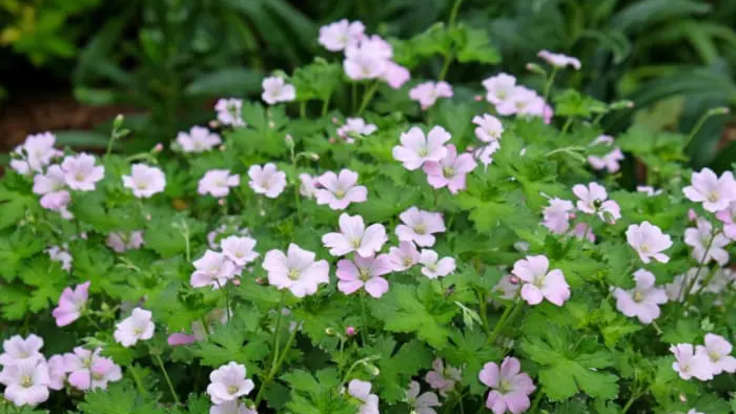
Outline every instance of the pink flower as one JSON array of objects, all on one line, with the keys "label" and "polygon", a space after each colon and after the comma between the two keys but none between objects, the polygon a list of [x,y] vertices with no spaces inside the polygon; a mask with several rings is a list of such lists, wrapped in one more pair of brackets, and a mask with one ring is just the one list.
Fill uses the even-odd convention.
[{"label": "pink flower", "polygon": [[356,254],[353,260],[342,259],[337,264],[338,289],[347,295],[351,294],[362,288],[374,298],[379,298],[389,290],[389,282],[381,276],[391,272],[391,267],[387,255],[383,254],[375,257],[371,256],[365,257]]},{"label": "pink flower", "polygon": [[296,97],[296,91],[293,85],[285,83],[284,79],[280,77],[274,76],[264,78],[262,82],[263,92],[261,96],[264,101],[270,105],[280,102],[286,102],[293,101]]},{"label": "pink flower", "polygon": [[349,46],[355,46],[364,36],[364,26],[360,21],[350,22],[345,18],[336,22],[323,26],[319,30],[319,37],[318,42],[328,50],[335,52],[343,50]]},{"label": "pink flower", "polygon": [[337,134],[349,143],[355,142],[353,136],[358,135],[358,136],[369,135],[377,130],[376,124],[367,124],[363,118],[346,118],[346,124],[337,129]]},{"label": "pink flower", "polygon": [[220,169],[213,169],[206,172],[204,176],[198,181],[198,193],[201,195],[205,195],[209,194],[217,198],[228,196],[230,187],[237,187],[240,183],[240,177],[237,175],[230,175],[230,170]]},{"label": "pink flower", "polygon": [[496,141],[492,141],[487,145],[482,146],[477,149],[473,152],[474,157],[480,161],[484,166],[487,170],[487,166],[491,164],[493,160],[492,157],[495,152],[500,148],[500,144]]},{"label": "pink flower", "polygon": [[637,317],[641,323],[648,324],[660,316],[660,312],[659,305],[666,303],[668,299],[665,290],[662,288],[655,287],[655,276],[650,272],[643,269],[639,269],[634,273],[634,277],[636,284],[635,288],[631,290],[624,290],[616,287],[613,291],[613,295],[617,300],[616,306],[618,310],[628,317]]},{"label": "pink flower", "polygon": [[179,332],[168,335],[167,341],[168,345],[172,346],[179,346],[188,345],[193,343],[197,341],[197,337],[194,335],[190,335],[183,333],[177,333]]},{"label": "pink flower", "polygon": [[433,106],[438,98],[449,98],[453,96],[453,90],[449,83],[442,81],[437,82],[425,82],[416,86],[409,91],[409,96],[411,99],[419,102],[422,110],[425,110],[430,107]]},{"label": "pink flower", "polygon": [[17,162],[11,164],[18,173],[24,175],[32,171],[41,172],[43,167],[51,163],[52,159],[63,155],[63,152],[54,148],[55,140],[55,136],[48,131],[43,133],[28,135],[24,143],[16,148],[14,152],[23,158],[20,160],[12,160]]},{"label": "pink flower", "polygon": [[437,358],[432,363],[433,370],[428,371],[425,377],[425,381],[434,389],[439,391],[440,395],[445,396],[455,388],[456,383],[462,381],[461,371],[457,368],[450,366],[445,367],[442,359]]},{"label": "pink flower", "polygon": [[[216,103],[214,108],[217,113],[217,118],[221,124],[234,126],[236,127],[245,126],[245,123],[242,118],[242,100],[235,98],[221,98]],[[220,144],[218,143],[214,145]]]},{"label": "pink flower", "polygon": [[[592,155],[588,157],[588,161],[594,169],[598,170],[607,169],[609,173],[616,173],[620,168],[619,160],[620,161],[624,159],[624,155],[619,148],[614,148],[612,151],[606,154],[601,157]],[[601,135],[592,142],[591,145],[597,145],[602,144],[610,146],[613,144],[613,138],[607,135]]]},{"label": "pink flower", "polygon": [[702,381],[706,381],[713,378],[712,366],[708,356],[701,353],[695,353],[694,349],[692,344],[681,343],[670,347],[670,351],[674,354],[676,361],[672,363],[672,368],[676,371],[683,380],[688,380],[693,377]]},{"label": "pink flower", "polygon": [[46,250],[49,256],[50,260],[60,263],[62,269],[68,272],[71,270],[72,263],[73,259],[68,250],[66,250],[66,246],[62,247],[58,246],[52,246]]},{"label": "pink flower", "polygon": [[391,267],[393,271],[403,271],[407,270],[419,262],[421,256],[415,245],[411,242],[407,241],[401,241],[398,247],[390,247],[388,256]]},{"label": "pink flower", "polygon": [[387,240],[385,229],[382,224],[372,224],[366,228],[362,217],[358,215],[352,216],[342,213],[339,218],[340,233],[334,232],[323,235],[322,241],[326,248],[330,249],[330,254],[334,256],[344,256],[351,252],[355,252],[361,256],[368,257],[379,251]]},{"label": "pink flower", "polygon": [[381,79],[385,81],[392,89],[398,89],[410,79],[411,75],[408,69],[392,61],[388,61],[385,65],[385,69]]},{"label": "pink flower", "polygon": [[736,240],[736,202],[731,202],[727,208],[720,210],[716,213],[716,217],[723,223],[723,233],[732,240]]},{"label": "pink flower", "polygon": [[723,248],[731,241],[719,232],[714,234],[711,223],[706,219],[701,217],[697,219],[697,228],[687,228],[684,233],[684,242],[693,248],[692,255],[695,260],[701,264],[705,264],[713,260],[722,266],[728,262],[729,258],[729,253]]},{"label": "pink flower", "polygon": [[[360,41],[358,45],[348,45],[345,49],[345,58],[343,62],[343,67],[346,74],[350,79],[355,80],[372,79],[381,78],[385,76],[390,65],[393,53],[391,45],[377,35],[369,37],[363,37]],[[396,68],[391,68],[391,70],[396,70]]]},{"label": "pink flower", "polygon": [[152,313],[149,311],[136,306],[129,317],[116,324],[116,329],[114,333],[114,339],[124,347],[129,347],[134,345],[140,340],[147,340],[152,338],[155,329],[155,325],[152,321]]},{"label": "pink flower", "polygon": [[[200,153],[211,150],[214,147],[221,144],[222,140],[218,134],[210,132],[207,128],[199,126],[193,126],[188,133],[184,132],[179,132],[177,135],[176,142],[185,153]],[[222,107],[221,103],[224,100],[221,100],[216,104]],[[218,108],[218,119],[222,111]],[[224,105],[228,105],[226,101]]]},{"label": "pink flower", "polygon": [[617,219],[621,218],[620,208],[616,202],[612,200],[607,200],[608,196],[604,187],[592,181],[588,186],[580,184],[573,186],[572,191],[578,197],[577,208],[581,211],[587,214],[596,214],[604,221],[608,223],[614,223]]},{"label": "pink flower", "polygon": [[592,230],[592,227],[588,224],[584,222],[578,222],[572,230],[570,230],[567,234],[575,237],[580,240],[588,239],[591,243],[595,243],[596,237]]},{"label": "pink flower", "polygon": [[302,249],[298,245],[291,243],[286,254],[278,250],[270,250],[266,255],[262,265],[268,273],[268,282],[280,289],[289,289],[293,295],[299,298],[316,293],[318,286],[329,282],[329,266],[326,260],[315,261],[315,253]]},{"label": "pink flower", "polygon": [[100,181],[104,176],[104,166],[95,166],[95,157],[88,154],[83,153],[75,156],[69,156],[65,157],[61,165],[61,169],[63,170],[66,183],[72,190],[87,191],[91,191],[95,189],[96,182]]},{"label": "pink flower", "polygon": [[574,208],[573,204],[570,201],[557,198],[553,198],[549,200],[549,205],[543,211],[543,220],[542,224],[554,234],[563,234],[568,231],[570,226],[569,221]]},{"label": "pink flower", "polygon": [[524,259],[516,261],[511,272],[524,282],[521,291],[521,296],[528,304],[533,305],[540,304],[545,297],[550,302],[558,306],[562,306],[570,297],[570,289],[561,270],[555,269],[548,272],[549,265],[549,261],[545,255],[537,255],[535,256],[528,256]]},{"label": "pink flower", "polygon": [[137,231],[126,232],[122,231],[109,233],[105,244],[116,252],[122,253],[128,250],[132,250],[139,249],[144,243],[143,234],[143,230],[135,230]]},{"label": "pink flower", "polygon": [[501,115],[511,115],[515,114],[522,115],[533,115],[542,116],[545,103],[539,95],[534,91],[523,86],[515,86],[510,92],[506,99],[496,104],[496,111]]},{"label": "pink flower", "polygon": [[142,198],[150,198],[151,196],[164,190],[166,182],[164,173],[161,169],[143,164],[134,164],[131,169],[131,175],[123,175],[122,178],[124,187],[131,189],[135,197]]},{"label": "pink flower", "polygon": [[59,165],[54,164],[48,167],[46,174],[38,174],[34,176],[33,192],[43,196],[40,200],[41,206],[47,209],[58,211],[65,209],[71,200],[69,192],[65,189],[66,183],[63,171]]},{"label": "pink flower", "polygon": [[27,405],[34,406],[39,404],[47,400],[49,395],[48,387],[50,380],[46,363],[42,358],[35,360],[29,360],[19,361],[11,365],[5,365],[0,375],[0,382],[6,386],[4,393],[5,398],[17,406]]},{"label": "pink flower", "polygon": [[715,376],[723,372],[734,374],[736,371],[736,358],[730,355],[734,347],[724,337],[711,333],[707,333],[704,339],[705,346],[700,345],[696,346],[696,354],[706,357],[711,366],[710,369]]},{"label": "pink flower", "polygon": [[499,141],[504,130],[503,125],[499,119],[489,114],[484,114],[481,116],[475,116],[472,121],[474,124],[478,125],[474,131],[477,138],[482,141],[487,143]]},{"label": "pink flower", "polygon": [[651,196],[655,196],[661,194],[663,190],[657,190],[654,188],[650,186],[637,186],[636,189],[637,192],[641,192],[646,194],[651,197]]},{"label": "pink flower", "polygon": [[259,165],[254,165],[249,168],[248,174],[250,178],[249,185],[256,193],[264,195],[269,198],[275,198],[282,193],[286,185],[286,175],[283,171],[279,171],[274,163],[267,163],[262,167]]},{"label": "pink flower", "polygon": [[48,388],[59,391],[58,390],[63,390],[67,372],[63,355],[53,355],[48,359],[47,364],[49,379]]},{"label": "pink flower", "polygon": [[299,191],[302,196],[309,198],[314,198],[317,189],[319,185],[317,178],[305,173],[299,174],[300,184]]},{"label": "pink flower", "polygon": [[256,244],[256,240],[249,237],[241,237],[233,235],[220,240],[220,244],[222,251],[226,257],[236,265],[241,267],[255,260],[260,255],[253,250]]},{"label": "pink flower", "polygon": [[638,253],[643,263],[649,263],[652,258],[662,263],[668,263],[669,257],[661,252],[672,246],[672,242],[670,236],[662,233],[660,228],[649,223],[647,220],[638,225],[631,225],[627,228],[626,235],[628,244]]},{"label": "pink flower", "polygon": [[447,148],[443,145],[451,139],[451,135],[443,128],[439,126],[435,126],[429,132],[426,137],[419,127],[413,127],[408,131],[401,134],[400,138],[401,146],[394,146],[392,153],[394,158],[402,163],[407,170],[415,170],[421,167],[425,162],[430,161],[438,162],[445,157],[447,153]]},{"label": "pink flower", "polygon": [[77,285],[73,290],[69,287],[65,288],[60,297],[59,302],[57,307],[53,309],[52,314],[56,321],[57,326],[62,327],[70,324],[80,317],[88,298],[88,291],[90,284],[89,280],[87,282]]},{"label": "pink flower", "polygon": [[430,279],[434,279],[446,276],[452,273],[456,269],[455,259],[451,257],[444,257],[440,260],[438,255],[435,251],[428,249],[423,249],[420,254],[419,263],[423,265],[421,272]]},{"label": "pink flower", "polygon": [[413,206],[400,214],[399,217],[403,224],[396,225],[395,233],[400,241],[407,241],[416,243],[418,246],[429,247],[433,246],[435,242],[434,233],[442,232],[446,231],[441,213],[437,213],[421,210]]},{"label": "pink flower", "polygon": [[207,387],[207,393],[214,404],[221,404],[231,401],[235,401],[241,396],[249,394],[255,386],[252,380],[246,378],[246,366],[234,362],[229,363],[221,366],[210,373],[210,383]]},{"label": "pink flower", "polygon": [[553,53],[547,50],[542,50],[538,52],[538,56],[544,60],[551,65],[557,68],[563,68],[567,66],[570,66],[577,70],[581,69],[581,63],[577,58],[571,57],[563,54]]},{"label": "pink flower", "polygon": [[367,198],[367,189],[365,186],[357,185],[358,173],[343,168],[338,175],[330,171],[326,172],[316,179],[322,188],[316,188],[315,193],[317,204],[321,205],[328,204],[331,209],[336,210],[342,210],[348,207],[352,203],[356,203],[365,202]]},{"label": "pink flower", "polygon": [[379,414],[379,397],[375,394],[371,394],[371,385],[369,382],[353,379],[348,383],[348,394],[362,402],[361,406],[359,409],[358,414]]},{"label": "pink flower", "polygon": [[230,400],[217,405],[213,405],[210,409],[209,414],[259,414],[254,410],[250,409],[243,403],[237,400]]},{"label": "pink flower", "polygon": [[484,384],[491,388],[486,401],[486,407],[494,412],[494,414],[502,414],[507,411],[516,414],[526,411],[530,406],[529,395],[533,393],[536,389],[530,377],[525,373],[520,372],[520,364],[519,360],[513,357],[505,357],[500,366],[492,362],[486,363],[478,375],[479,380]]},{"label": "pink flower", "polygon": [[97,348],[92,351],[79,347],[75,347],[73,353],[68,353],[64,355],[65,370],[69,373],[69,383],[76,388],[83,391],[99,389],[106,389],[109,382],[114,382],[122,379],[122,374],[120,366],[116,365],[111,359],[100,356],[101,348]]},{"label": "pink flower", "polygon": [[0,356],[0,365],[11,365],[25,361],[32,361],[43,360],[44,356],[39,352],[43,346],[44,342],[42,338],[34,334],[30,334],[27,338],[23,339],[20,335],[15,335],[3,341],[3,352]]},{"label": "pink flower", "polygon": [[416,381],[411,381],[408,388],[405,393],[405,400],[415,414],[436,414],[436,410],[432,407],[440,407],[441,405],[437,395],[432,392],[427,392],[420,394],[420,384]]},{"label": "pink flower", "polygon": [[494,105],[498,105],[507,100],[512,94],[516,86],[516,78],[505,73],[501,73],[483,81],[482,83],[487,92],[486,100]]},{"label": "pink flower", "polygon": [[691,186],[683,187],[683,192],[688,199],[694,202],[702,202],[703,208],[710,212],[715,212],[725,209],[732,201],[736,201],[736,182],[731,171],[726,171],[719,179],[713,171],[708,168],[704,168],[698,173],[693,171],[691,179]]},{"label": "pink flower", "polygon": [[499,298],[507,300],[514,299],[518,295],[521,288],[521,284],[518,277],[510,274],[503,275],[494,287],[492,291],[500,293]]},{"label": "pink flower", "polygon": [[226,253],[215,252],[211,250],[207,250],[201,258],[193,262],[195,269],[190,278],[190,283],[194,288],[210,286],[214,289],[218,289],[224,286],[228,280],[232,279],[239,270],[233,262],[229,260]]},{"label": "pink flower", "polygon": [[466,174],[472,171],[477,165],[470,153],[464,153],[458,156],[454,145],[450,144],[446,146],[447,151],[446,156],[437,162],[431,161],[425,162],[423,167],[430,185],[435,188],[447,187],[452,194],[456,194],[460,190],[466,189]]}]

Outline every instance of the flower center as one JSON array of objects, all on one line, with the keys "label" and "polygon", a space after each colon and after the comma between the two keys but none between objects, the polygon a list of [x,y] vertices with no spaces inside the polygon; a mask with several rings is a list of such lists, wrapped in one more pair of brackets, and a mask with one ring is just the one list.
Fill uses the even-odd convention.
[{"label": "flower center", "polygon": [[639,247],[639,250],[643,253],[649,253],[650,251],[649,245],[643,244]]},{"label": "flower center", "polygon": [[426,224],[422,223],[415,225],[414,230],[416,234],[422,235],[426,234],[427,231]]},{"label": "flower center", "polygon": [[296,269],[290,269],[287,275],[287,277],[291,280],[298,280],[300,276],[300,272]]},{"label": "flower center", "polygon": [[708,351],[708,355],[711,360],[711,361],[715,362],[719,361],[721,357],[718,353],[711,351],[709,353]]},{"label": "flower center", "polygon": [[363,268],[359,268],[359,276],[360,280],[365,281],[366,281],[371,278],[371,273],[370,275],[369,269]]},{"label": "flower center", "polygon": [[142,334],[144,330],[140,327],[135,327],[133,330],[134,335],[137,336],[138,336]]},{"label": "flower center", "polygon": [[443,169],[443,173],[444,177],[448,177],[446,178],[453,177],[455,174],[455,170],[451,167],[444,167]]},{"label": "flower center", "polygon": [[633,296],[633,300],[638,303],[642,302],[644,299],[644,294],[641,292],[637,290],[635,290]]},{"label": "flower center", "polygon": [[25,388],[28,388],[32,386],[33,385],[33,381],[31,376],[29,375],[24,375],[21,379],[20,385]]},{"label": "flower center", "polygon": [[345,196],[346,192],[345,191],[341,189],[337,189],[334,193],[335,197],[339,199],[341,199]]},{"label": "flower center", "polygon": [[353,239],[351,242],[351,244],[353,248],[358,249],[361,245],[362,240],[358,238],[359,239]]},{"label": "flower center", "polygon": [[428,151],[426,147],[424,146],[418,150],[418,155],[421,157],[425,157],[428,155]]},{"label": "flower center", "polygon": [[498,389],[501,394],[505,394],[511,391],[512,390],[512,386],[510,382],[506,379],[501,379],[499,382],[499,387]]},{"label": "flower center", "polygon": [[707,198],[709,202],[716,202],[719,200],[719,196],[717,192],[714,191],[709,193]]},{"label": "flower center", "polygon": [[413,263],[413,261],[411,257],[407,256],[403,258],[403,265],[407,267],[412,265]]},{"label": "flower center", "polygon": [[227,389],[228,393],[232,395],[238,392],[239,388],[238,387],[234,385],[229,385]]},{"label": "flower center", "polygon": [[85,178],[83,173],[81,172],[77,172],[74,176],[75,180],[81,182],[82,180],[83,182]]}]

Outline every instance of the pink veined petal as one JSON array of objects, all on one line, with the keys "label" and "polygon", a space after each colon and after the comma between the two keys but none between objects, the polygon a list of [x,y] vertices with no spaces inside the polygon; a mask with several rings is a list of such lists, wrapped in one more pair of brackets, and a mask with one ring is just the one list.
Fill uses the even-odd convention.
[{"label": "pink veined petal", "polygon": [[344,197],[347,201],[358,203],[367,201],[367,188],[364,186],[354,186],[347,191]]},{"label": "pink veined petal", "polygon": [[337,269],[336,274],[338,278],[343,281],[353,281],[359,279],[359,271],[355,264],[351,260],[343,259],[337,263]]},{"label": "pink veined petal", "polygon": [[504,399],[509,410],[511,412],[514,414],[518,414],[523,412],[527,410],[530,406],[530,401],[527,394],[522,392],[515,391],[505,395]]},{"label": "pink veined petal", "polygon": [[493,390],[489,392],[486,402],[486,407],[492,410],[496,414],[505,414],[507,407],[504,397],[497,391]]},{"label": "pink veined petal", "polygon": [[365,282],[365,289],[371,296],[375,298],[379,298],[389,290],[389,284],[387,280],[381,277],[374,277]]},{"label": "pink veined petal", "polygon": [[345,294],[349,295],[359,290],[364,285],[363,281],[357,279],[354,280],[339,280],[337,285],[339,290]]},{"label": "pink veined petal", "polygon": [[505,378],[509,378],[519,373],[521,368],[520,362],[517,358],[511,357],[505,357],[501,365],[500,373],[501,377]]},{"label": "pink veined petal", "polygon": [[542,288],[542,292],[547,300],[560,307],[570,296],[570,290],[562,272],[558,269],[555,269],[550,271],[545,278],[544,285]]},{"label": "pink veined petal", "polygon": [[491,362],[485,364],[481,370],[478,375],[480,382],[491,388],[497,388],[499,379],[499,369],[498,364]]},{"label": "pink veined petal", "polygon": [[535,305],[540,303],[543,299],[543,295],[540,289],[534,285],[530,283],[526,283],[522,286],[521,293],[521,297],[530,305]]}]

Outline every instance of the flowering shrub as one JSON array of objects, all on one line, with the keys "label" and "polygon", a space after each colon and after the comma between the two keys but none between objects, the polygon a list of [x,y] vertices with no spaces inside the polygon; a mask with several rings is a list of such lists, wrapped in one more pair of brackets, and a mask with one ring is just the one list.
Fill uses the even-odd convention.
[{"label": "flowering shrub", "polygon": [[[506,72],[454,87],[442,80],[453,63],[491,64],[498,60],[483,31],[458,24],[436,26],[413,39],[388,41],[366,33],[362,24],[344,20],[321,28],[318,41],[342,64],[320,59],[288,76],[280,72],[263,80],[263,104],[226,98],[216,103],[213,123],[179,133],[168,152],[159,144],[148,152],[130,155],[77,153],[56,148],[53,134],[32,135],[12,155],[11,169],[0,182],[0,277],[0,307],[4,340],[0,363],[6,410],[100,413],[262,413],[495,412],[597,412],[726,413],[735,408],[732,344],[736,327],[734,274],[728,267],[736,217],[736,183],[731,172],[689,171],[681,165],[686,136],[651,132],[636,125],[617,138],[604,135],[599,119],[628,103],[607,104],[555,84],[556,76],[586,63],[544,50],[529,68],[544,87],[538,92]],[[646,186],[629,192],[617,173],[624,158],[636,159],[647,170]],[[445,57],[439,80],[410,80],[411,72],[434,54]],[[128,135],[120,117],[114,124],[110,145]],[[330,110],[333,97],[348,94],[354,104]]]}]

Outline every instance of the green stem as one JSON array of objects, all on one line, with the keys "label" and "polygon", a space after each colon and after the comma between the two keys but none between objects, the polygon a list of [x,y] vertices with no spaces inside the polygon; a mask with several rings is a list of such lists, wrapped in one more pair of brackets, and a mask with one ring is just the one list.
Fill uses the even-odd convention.
[{"label": "green stem", "polygon": [[367,88],[365,92],[360,106],[357,113],[359,116],[364,111],[369,103],[372,99],[379,85],[377,81],[376,81]]},{"label": "green stem", "polygon": [[560,133],[560,135],[564,135],[568,130],[571,126],[574,120],[574,119],[571,115],[566,121]]},{"label": "green stem", "polygon": [[[711,236],[708,242],[701,259],[697,270],[695,274],[691,280],[683,282],[683,286],[685,286],[688,288],[683,292],[682,288],[678,296],[682,297],[683,311],[686,307],[686,302],[694,285],[695,284],[704,265],[705,260],[713,242],[715,238],[716,234],[715,230],[711,229]],[[687,285],[684,283],[687,282]]]},{"label": "green stem", "polygon": [[355,111],[357,107],[357,84],[358,83],[354,82],[351,85],[351,108],[354,112]]},{"label": "green stem", "polygon": [[489,344],[493,343],[500,332],[506,323],[512,311],[516,309],[519,303],[520,302],[516,301],[511,305],[507,306],[504,312],[501,316],[494,329],[491,333],[487,340],[488,345]]},{"label": "green stem", "polygon": [[639,398],[641,394],[637,393],[633,393],[622,409],[621,414],[625,414],[634,402]]},{"label": "green stem", "polygon": [[323,99],[323,103],[321,111],[321,116],[326,116],[328,111],[330,101],[330,97],[328,96],[324,101]]},{"label": "green stem", "polygon": [[558,70],[557,66],[553,66],[552,70],[548,79],[545,85],[543,97],[545,102],[545,104],[548,100],[549,94]]},{"label": "green stem", "polygon": [[463,0],[455,0],[455,1],[451,10],[449,18],[448,25],[450,28],[454,27],[458,12]]},{"label": "green stem", "polygon": [[438,81],[443,81],[445,78],[449,69],[449,67],[451,63],[454,58],[453,52],[449,52],[444,55],[445,57],[442,68],[438,77]]},{"label": "green stem", "polygon": [[137,374],[134,366],[130,366],[132,367],[127,371],[130,372],[133,377],[135,383],[139,393],[142,395],[146,393],[146,391],[142,384],[141,380]]},{"label": "green stem", "polygon": [[721,115],[729,113],[729,109],[725,107],[717,107],[709,110],[699,118],[687,138],[682,148],[687,148],[691,142],[697,134],[702,128],[706,121],[711,117],[717,115]]},{"label": "green stem", "polygon": [[275,364],[278,356],[278,350],[280,339],[279,333],[283,317],[283,313],[282,311],[284,300],[285,300],[286,290],[283,290],[281,296],[279,304],[277,308],[278,315],[274,331],[272,336],[273,350],[274,353],[272,365]]},{"label": "green stem", "polygon": [[360,295],[361,310],[362,320],[363,329],[361,329],[360,333],[362,342],[364,346],[367,346],[366,337],[366,332],[368,328],[366,309],[365,300],[365,296],[364,292],[361,292]]},{"label": "green stem", "polygon": [[159,366],[168,385],[171,394],[174,401],[176,406],[180,405],[180,401],[177,395],[172,382],[170,378],[162,360],[157,353],[151,353],[153,358]]},{"label": "green stem", "polygon": [[264,391],[267,386],[273,379],[278,372],[282,365],[295,338],[296,334],[299,328],[295,326],[281,352],[276,352],[275,355],[279,355],[278,359],[275,358],[271,368],[269,372],[264,380],[260,386],[259,390],[256,396],[254,404],[255,404],[256,408],[262,400]]},{"label": "green stem", "polygon": [[306,101],[302,101],[299,105],[299,114],[301,119],[304,119],[306,116]]},{"label": "green stem", "polygon": [[537,390],[537,394],[536,394],[531,406],[529,413],[535,413],[543,395],[543,393],[541,390]]}]

